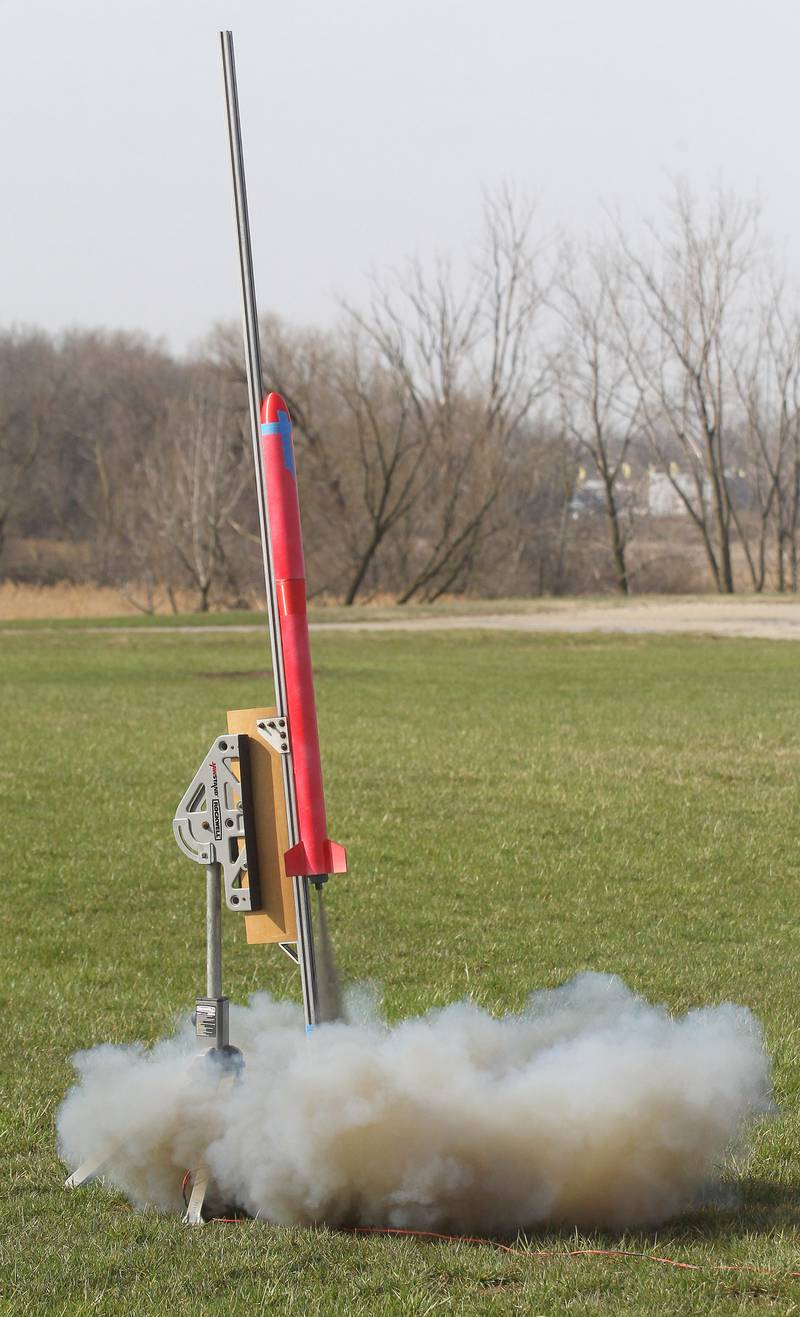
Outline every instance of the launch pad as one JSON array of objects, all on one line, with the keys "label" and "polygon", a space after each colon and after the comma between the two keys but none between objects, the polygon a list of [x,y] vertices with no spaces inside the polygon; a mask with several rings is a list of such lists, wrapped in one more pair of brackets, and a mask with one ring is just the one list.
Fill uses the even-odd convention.
[{"label": "launch pad", "polygon": [[[229,910],[244,915],[248,944],[277,944],[300,969],[306,1032],[311,1032],[321,1017],[309,887],[321,888],[330,874],[347,871],[345,849],[328,837],[306,607],[306,581],[291,420],[288,407],[280,394],[264,392],[232,32],[220,33],[241,277],[246,375],[275,702],[270,707],[228,711],[226,731],[215,738],[180,801],[172,825],[181,853],[206,870],[206,991],[196,1000],[194,1022],[204,1064],[215,1067],[217,1096],[224,1096],[236,1082],[246,1060],[229,1038],[229,1000],[222,991],[222,897]],[[183,1221],[202,1225],[210,1177],[206,1165],[188,1168],[193,1186]],[[87,1160],[65,1181],[73,1189],[101,1176],[116,1152],[112,1146]]]}]

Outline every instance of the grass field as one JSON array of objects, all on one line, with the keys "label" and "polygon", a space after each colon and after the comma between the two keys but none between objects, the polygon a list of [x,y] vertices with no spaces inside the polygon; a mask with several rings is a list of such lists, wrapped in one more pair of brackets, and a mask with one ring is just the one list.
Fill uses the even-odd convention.
[{"label": "grass field", "polygon": [[[735,1196],[651,1234],[582,1236],[548,1231],[518,1240],[517,1251],[243,1225],[189,1231],[172,1218],[134,1213],[123,1198],[99,1186],[67,1195],[55,1148],[54,1113],[71,1080],[70,1053],[97,1042],[161,1037],[203,988],[203,882],[173,844],[170,823],[177,801],[229,708],[266,703],[265,640],[251,635],[88,634],[57,629],[1,636],[4,828],[0,979],[4,1010],[0,1291],[3,1314],[399,1313],[719,1313],[800,1311],[800,1240],[800,1053],[796,895],[800,873],[800,686],[795,645],[693,638],[539,637],[514,634],[317,634],[314,644],[332,834],[349,845],[353,873],[331,885],[328,908],[344,976],[380,980],[391,1019],[469,994],[494,1011],[518,1008],[532,988],[556,985],[581,967],[619,973],[634,989],[677,1010],[732,998],[751,1007],[766,1023],[781,1116],[761,1130]],[[291,965],[277,952],[248,947],[233,915],[226,921],[225,986],[240,1001],[256,987],[296,993]],[[649,1255],[642,1260],[566,1256],[580,1247],[625,1248]],[[698,1272],[662,1267],[651,1254],[700,1265]]]}]

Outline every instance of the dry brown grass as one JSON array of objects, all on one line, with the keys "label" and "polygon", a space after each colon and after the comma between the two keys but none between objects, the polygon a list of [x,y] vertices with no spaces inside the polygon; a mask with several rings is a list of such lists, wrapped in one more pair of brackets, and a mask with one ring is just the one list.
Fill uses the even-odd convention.
[{"label": "dry brown grass", "polygon": [[[79,618],[100,618],[140,614],[142,610],[134,605],[120,590],[109,587],[62,582],[53,585],[41,586],[4,581],[0,583],[0,620]],[[175,600],[179,612],[192,612],[197,598],[188,591],[176,591]],[[161,614],[172,613],[172,608],[165,591],[158,591],[154,596],[154,612]],[[146,593],[134,592],[134,597],[144,599]]]}]

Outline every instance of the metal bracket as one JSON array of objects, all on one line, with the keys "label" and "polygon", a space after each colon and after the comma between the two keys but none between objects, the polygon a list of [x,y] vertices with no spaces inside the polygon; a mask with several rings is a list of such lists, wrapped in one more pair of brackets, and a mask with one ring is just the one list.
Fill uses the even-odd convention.
[{"label": "metal bracket", "polygon": [[[261,908],[253,824],[253,812],[249,764],[248,737],[243,734],[225,734],[215,740],[179,804],[173,822],[173,831],[177,844],[186,857],[205,866],[217,862],[221,865],[227,906],[232,910],[246,913]],[[234,773],[232,765],[238,761],[239,777]]]},{"label": "metal bracket", "polygon": [[262,737],[278,754],[289,754],[288,731],[288,725],[286,717],[276,717],[274,718],[258,720],[256,724],[257,729]]},{"label": "metal bracket", "polygon": [[283,952],[290,958],[295,965],[299,965],[299,954],[297,948],[296,943],[292,942],[280,942],[278,945]]}]

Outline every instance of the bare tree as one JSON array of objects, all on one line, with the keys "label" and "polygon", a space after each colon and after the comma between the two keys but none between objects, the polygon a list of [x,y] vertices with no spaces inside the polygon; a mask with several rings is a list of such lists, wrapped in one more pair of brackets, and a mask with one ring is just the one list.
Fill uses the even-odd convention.
[{"label": "bare tree", "polygon": [[[686,186],[678,184],[673,195],[666,229],[649,228],[654,250],[644,254],[619,230],[619,271],[625,291],[617,300],[618,322],[626,337],[627,359],[638,394],[641,421],[657,461],[699,533],[717,590],[728,594],[734,590],[732,539],[738,516],[727,476],[731,435],[728,413],[733,387],[729,365],[745,327],[748,309],[747,282],[761,251],[758,207],[719,191],[704,215]],[[672,465],[677,453],[687,469],[688,479]]]},{"label": "bare tree", "polygon": [[155,443],[157,427],[167,400],[182,393],[184,370],[157,345],[142,336],[131,333],[81,330],[68,332],[59,343],[59,360],[64,382],[60,393],[57,464],[62,466],[62,479],[70,494],[69,516],[75,520],[90,546],[95,577],[104,584],[117,582],[127,563],[131,546],[120,532],[124,521],[123,505],[142,459]]},{"label": "bare tree", "polygon": [[[221,583],[230,591],[237,592],[235,555],[231,553],[232,523],[242,492],[252,477],[249,443],[238,407],[232,401],[223,381],[207,372],[194,383],[187,397],[170,402],[162,418],[158,440],[143,465],[143,498],[135,500],[141,516],[148,518],[151,537],[149,552],[154,553],[161,570],[167,571],[173,581],[184,579],[197,593],[197,611],[208,611],[212,588]],[[178,570],[177,577],[168,564],[170,556]],[[152,575],[152,566],[148,560],[144,569]]]},{"label": "bare tree", "polygon": [[406,391],[398,386],[397,378],[386,370],[357,332],[351,334],[348,357],[339,374],[340,390],[352,418],[352,430],[357,448],[357,467],[368,533],[351,546],[354,570],[345,590],[344,600],[347,605],[353,604],[385,539],[402,520],[411,514],[424,490],[418,458],[423,441],[419,425]]},{"label": "bare tree", "polygon": [[[419,466],[420,434],[406,396],[371,344],[350,318],[330,334],[311,329],[292,330],[272,316],[262,322],[264,380],[285,397],[293,418],[311,595],[332,594],[351,604],[368,588],[385,588],[385,564],[379,560],[386,539],[416,502],[421,486]],[[241,380],[239,343],[218,329],[211,346],[214,360],[235,380]],[[252,537],[251,529],[237,524],[245,538]]]},{"label": "bare tree", "polygon": [[[328,531],[324,557],[338,572],[338,590],[347,605],[353,604],[372,573],[376,587],[381,581],[375,574],[378,557],[387,537],[414,506],[420,494],[419,451],[422,439],[407,397],[359,327],[349,316],[334,338],[305,333],[300,344],[295,337],[289,357],[275,351],[274,334],[268,341],[268,360],[273,376],[292,378],[288,388],[281,388],[294,416],[306,468],[308,493],[319,524]],[[339,513],[338,552],[330,553],[329,518],[332,507]]]},{"label": "bare tree", "polygon": [[623,594],[630,594],[630,575],[625,553],[633,527],[633,506],[620,492],[620,477],[626,470],[630,447],[639,426],[639,403],[628,366],[625,340],[620,334],[616,311],[620,301],[620,276],[599,251],[590,247],[579,264],[572,250],[564,249],[555,291],[554,303],[565,330],[552,369],[561,404],[562,425],[579,453],[595,469],[602,484],[604,504],[617,585]]},{"label": "bare tree", "polygon": [[754,590],[761,591],[766,583],[768,538],[774,535],[776,584],[780,592],[786,589],[787,559],[792,589],[797,590],[797,548],[800,495],[800,323],[795,312],[787,311],[784,286],[775,284],[762,311],[758,330],[733,365],[733,374],[743,413],[743,433],[749,479],[758,516],[756,550],[747,554]]},{"label": "bare tree", "polygon": [[15,518],[20,523],[27,512],[31,518],[29,529],[41,529],[42,505],[30,501],[27,496],[32,485],[42,486],[36,478],[36,463],[44,454],[47,437],[57,423],[57,402],[62,376],[51,341],[43,333],[7,331],[0,334],[0,555],[2,555],[9,529]]},{"label": "bare tree", "polygon": [[528,416],[542,386],[542,371],[534,353],[533,324],[544,300],[530,243],[532,209],[519,206],[507,192],[485,203],[484,243],[464,288],[459,289],[451,267],[441,261],[429,277],[417,262],[392,286],[374,282],[371,306],[365,314],[351,309],[349,314],[374,347],[418,431],[425,491],[406,527],[415,544],[404,554],[410,572],[398,599],[402,604],[416,597],[432,600],[451,589],[465,587],[482,543],[495,532],[491,517],[507,474],[509,441]]},{"label": "bare tree", "polygon": [[577,527],[569,509],[575,492],[578,465],[573,447],[565,443],[562,430],[541,416],[532,421],[511,445],[508,477],[501,493],[502,506],[498,531],[483,555],[474,579],[478,593],[485,596],[563,594],[571,578],[570,554]]}]

